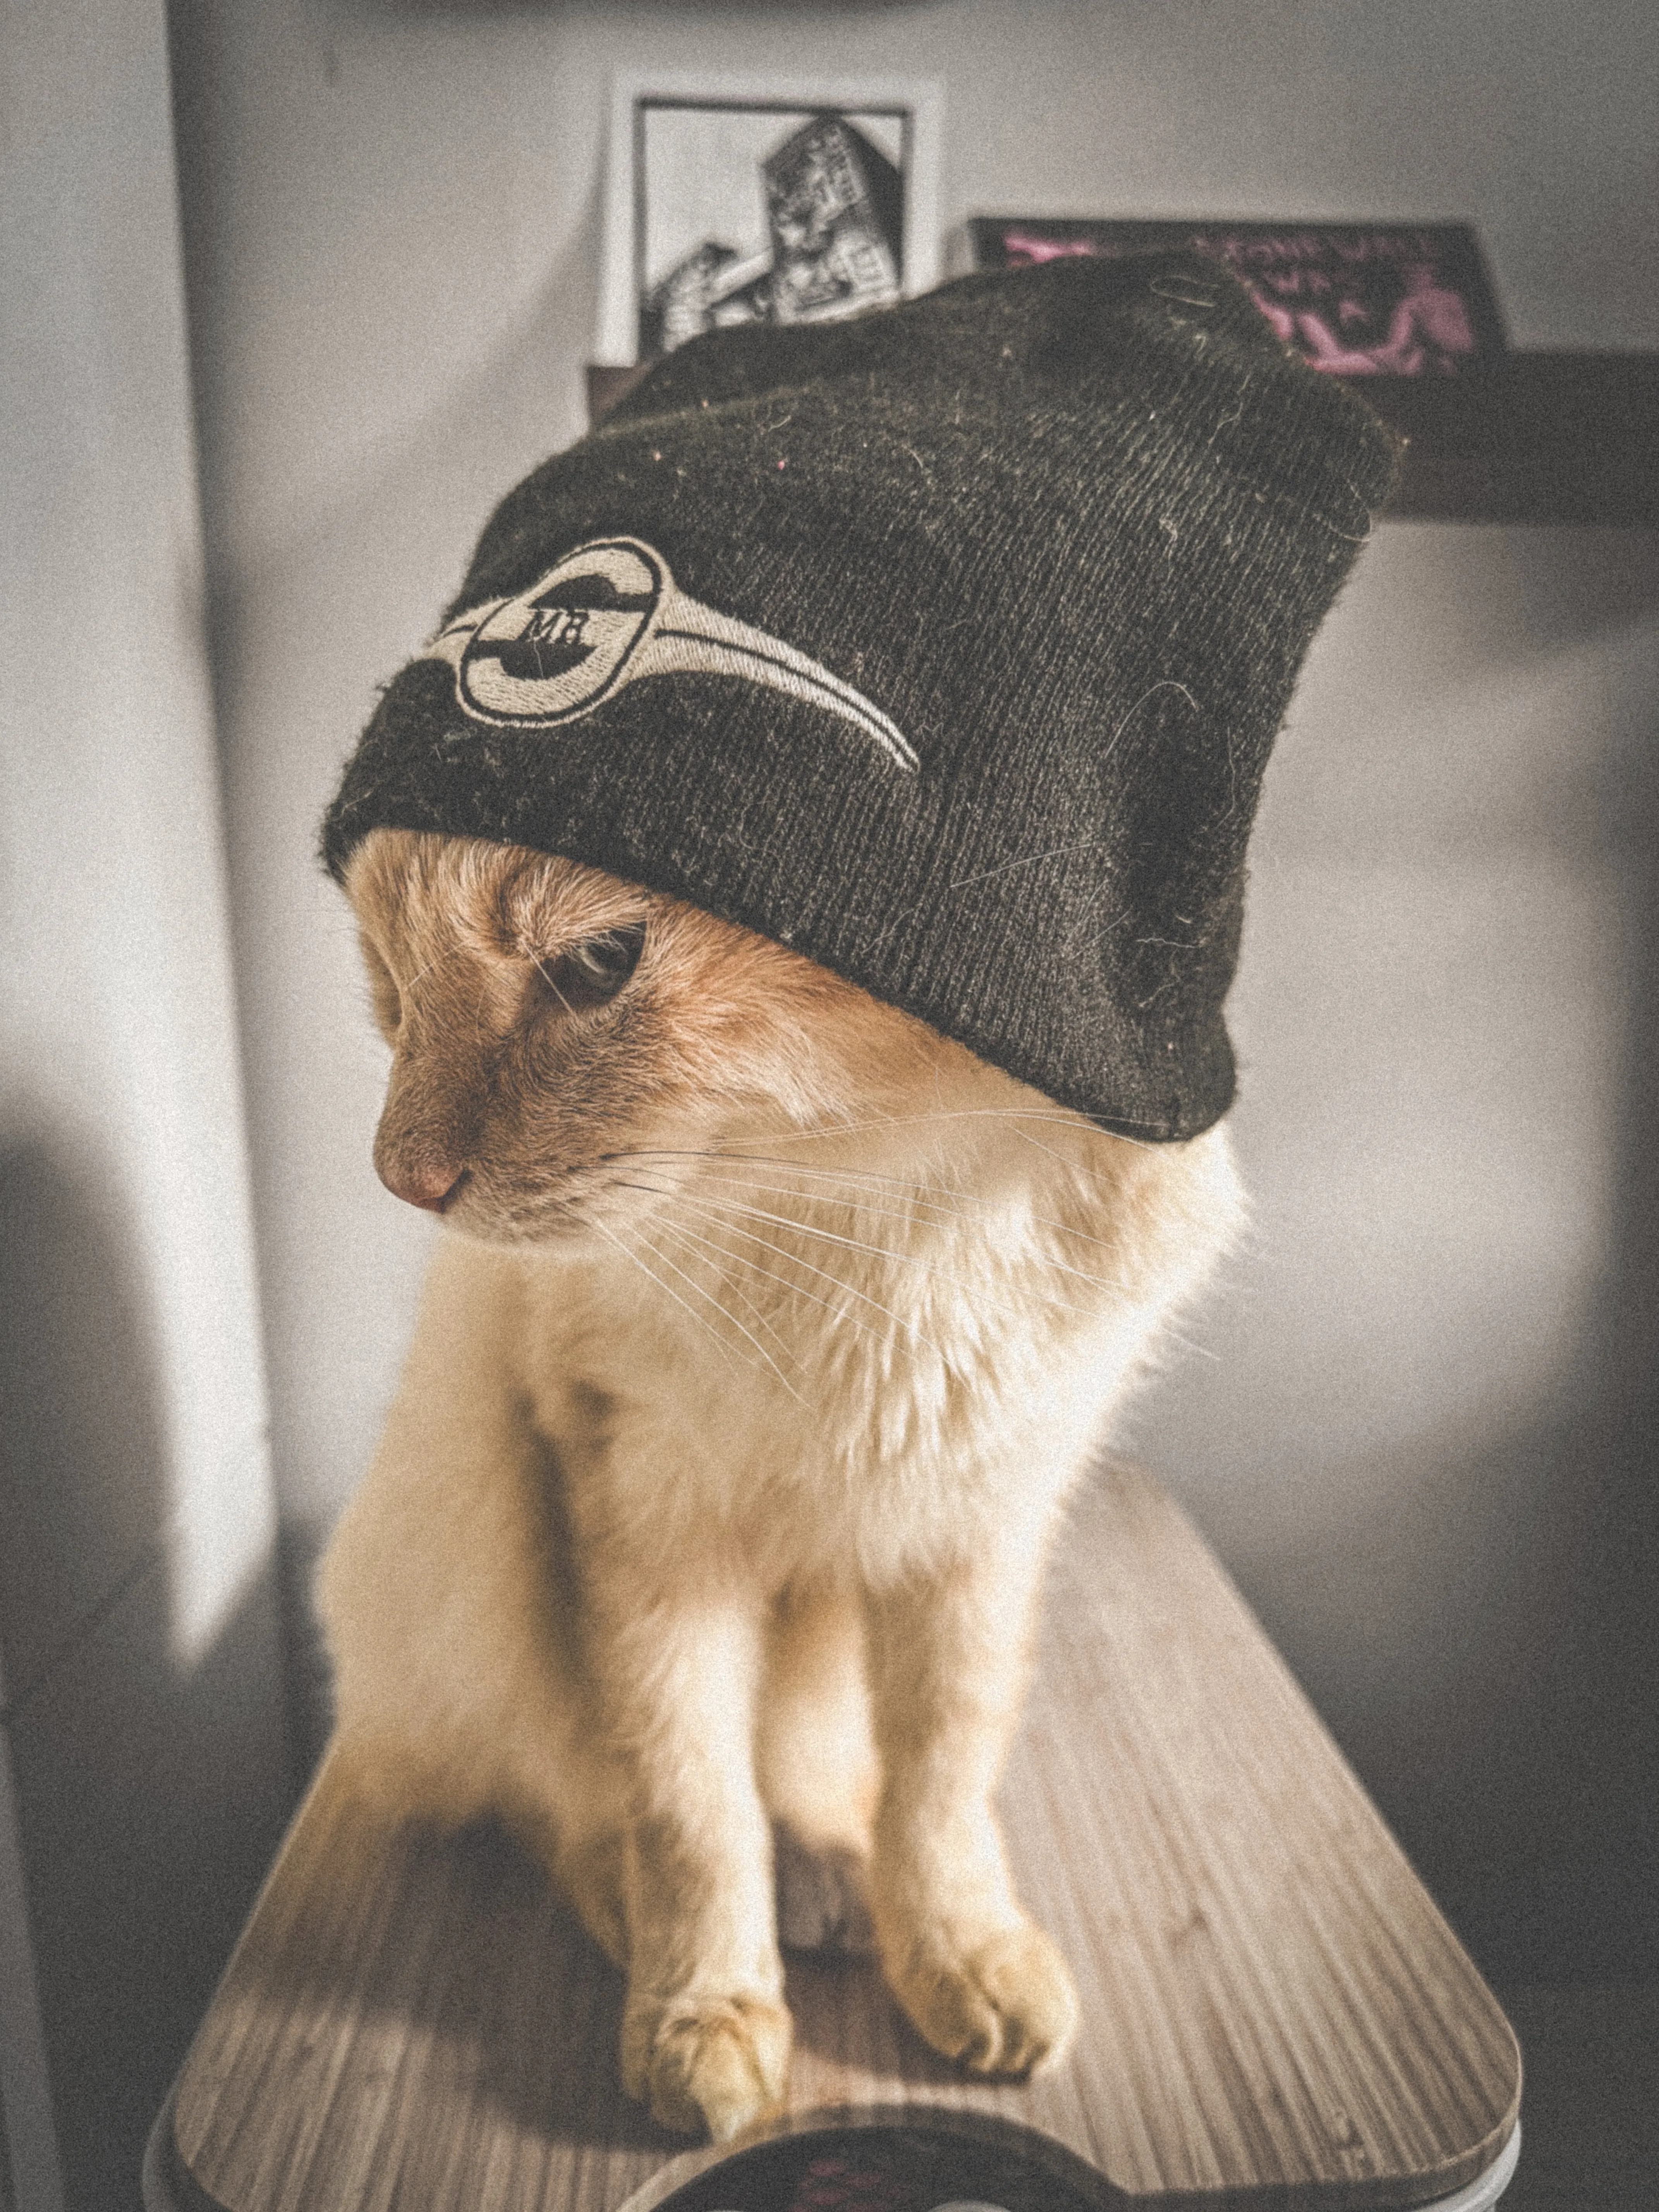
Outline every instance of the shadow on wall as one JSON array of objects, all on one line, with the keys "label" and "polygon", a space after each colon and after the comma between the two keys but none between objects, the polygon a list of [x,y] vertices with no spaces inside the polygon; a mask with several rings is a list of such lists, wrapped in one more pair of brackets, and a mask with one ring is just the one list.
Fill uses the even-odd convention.
[{"label": "shadow on wall", "polygon": [[[1359,1373],[1379,1429],[1360,1438],[1318,1407],[1342,1382],[1322,1372],[1307,1383],[1305,1435],[1281,1414],[1260,1419],[1248,1470],[1255,1496],[1243,1510],[1225,1495],[1225,1467],[1191,1502],[1237,1559],[1240,1581],[1443,1906],[1495,1983],[1659,1975],[1659,775],[1643,678],[1616,683],[1612,637],[1605,656],[1581,655],[1583,750],[1574,754],[1571,695],[1556,710],[1516,702],[1548,726],[1548,781],[1529,791],[1522,762],[1456,761],[1420,805],[1429,823],[1416,850],[1447,915],[1466,860],[1504,866],[1509,902],[1487,911],[1528,933],[1502,946],[1468,933],[1444,957],[1473,961],[1443,1007],[1419,1006],[1420,945],[1405,945],[1390,1004],[1343,1010],[1353,1042],[1337,1035],[1326,999],[1273,1046],[1326,1036],[1341,1063],[1311,1141],[1274,1098],[1276,1169],[1292,1201],[1337,1213],[1368,1135],[1387,1148],[1367,1187],[1366,1229],[1314,1249],[1353,1261],[1348,1277],[1322,1287],[1346,1313],[1314,1347],[1368,1336],[1409,1351],[1439,1327],[1452,1350],[1524,1386],[1528,1358],[1492,1336],[1563,1346],[1563,1362],[1512,1419],[1475,1394],[1464,1440],[1431,1409],[1457,1396],[1444,1372]],[[1609,1231],[1581,1314],[1533,1323],[1526,1311],[1540,1236],[1510,1240],[1511,1281],[1435,1277],[1444,1253],[1410,1248],[1415,1194],[1387,1188],[1430,1164],[1436,1201],[1455,1207],[1459,1170],[1478,1222],[1520,1148],[1534,1149],[1534,1184],[1510,1190],[1511,1206],[1602,1187]],[[1514,661],[1530,647],[1558,655],[1607,625],[1651,623],[1653,546],[1536,532],[1478,556],[1500,575]],[[1435,772],[1415,754],[1368,782],[1340,765],[1338,744],[1306,769],[1331,781],[1297,830],[1298,854],[1343,833],[1330,794],[1350,793],[1349,841],[1397,851],[1404,836],[1381,817],[1389,781]],[[1455,606],[1480,615],[1480,580],[1466,544],[1418,550]],[[1482,738],[1413,696],[1398,717],[1443,747]],[[1425,1328],[1403,1332],[1389,1311],[1415,1277],[1435,1310]],[[1604,1081],[1577,1062],[1604,1014],[1618,1057]],[[1394,955],[1393,908],[1363,919],[1377,964]],[[1591,1020],[1574,1024],[1573,987],[1606,994]],[[1550,924],[1582,932],[1551,968]],[[1236,1356],[1220,1387],[1249,1393],[1247,1358]],[[1312,1182],[1306,1153],[1350,1146]],[[1363,1249],[1382,1206],[1389,1249]],[[1559,1063],[1529,1088],[1528,1055]],[[1584,941],[1584,913],[1598,915],[1604,941]],[[1296,948],[1287,927],[1274,941],[1281,966]],[[1270,1456],[1276,1431],[1289,1471],[1283,1482]],[[1365,896],[1358,862],[1339,888]],[[1353,791],[1382,798],[1361,819]]]},{"label": "shadow on wall", "polygon": [[289,1778],[270,1772],[278,1685],[270,1680],[274,1593],[268,1578],[249,1589],[203,1661],[186,1672],[173,1656],[167,1534],[170,1504],[156,1365],[143,1322],[137,1273],[103,1180],[62,1140],[39,1139],[0,1152],[0,1623],[9,1744],[52,2097],[70,2206],[80,2212],[136,2203],[143,2140],[254,1893],[289,1808]]},{"label": "shadow on wall", "polygon": [[[213,106],[225,75],[212,51],[223,29],[205,0],[173,0],[169,12],[193,375],[204,477],[209,582],[209,638],[222,759],[258,1263],[272,1413],[272,1453],[283,1527],[281,1586],[295,1735],[314,1759],[330,1725],[327,1670],[311,1609],[311,1574],[334,1516],[369,1462],[385,1409],[386,1380],[399,1365],[428,1245],[428,1224],[380,1190],[369,1163],[385,1059],[366,1013],[350,915],[314,858],[319,821],[381,681],[408,657],[461,580],[477,535],[505,489],[583,428],[579,374],[592,325],[601,217],[597,177],[568,242],[522,315],[428,411],[364,453],[364,469],[251,544],[232,550],[233,501],[216,495],[240,406],[214,217],[226,119]],[[360,10],[346,4],[329,19],[347,25]]]},{"label": "shadow on wall", "polygon": [[[1491,1564],[1487,1615],[1462,1650],[1451,1651],[1435,1709],[1413,1714],[1412,1731],[1360,1753],[1370,1780],[1449,1914],[1494,1980],[1622,1980],[1659,1976],[1659,762],[1650,747],[1633,755],[1628,783],[1595,793],[1605,853],[1625,876],[1633,931],[1618,1155],[1610,1164],[1615,1241],[1591,1329],[1584,1414],[1546,1424],[1495,1458],[1451,1470],[1447,1490],[1469,1492],[1513,1480],[1517,1460],[1535,1462],[1538,1522],[1513,1531],[1507,1552]],[[1439,1769],[1443,1784],[1425,1803],[1414,1771],[1425,1760]]]},{"label": "shadow on wall", "polygon": [[[319,1757],[331,1722],[329,1673],[309,1594],[318,1558],[336,1511],[367,1468],[385,1411],[384,1379],[398,1369],[429,1247],[429,1224],[384,1192],[372,1173],[371,1152],[386,1060],[366,1008],[351,915],[315,857],[319,823],[381,679],[403,661],[461,581],[476,538],[503,491],[568,439],[549,371],[573,320],[586,330],[599,221],[597,190],[574,243],[507,343],[379,462],[371,475],[246,568],[216,573],[209,612],[210,647],[222,730],[235,949],[246,1070],[251,1164],[272,1406],[272,1451],[281,1510],[283,1625],[296,1738]],[[307,665],[297,671],[290,659],[295,622],[308,627]],[[378,665],[367,658],[365,639],[386,640]]]}]

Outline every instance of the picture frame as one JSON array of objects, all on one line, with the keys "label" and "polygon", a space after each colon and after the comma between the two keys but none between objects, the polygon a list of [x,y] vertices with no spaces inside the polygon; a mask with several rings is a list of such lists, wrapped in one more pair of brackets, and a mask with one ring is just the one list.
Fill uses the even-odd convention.
[{"label": "picture frame", "polygon": [[1073,254],[1115,257],[1146,251],[1194,250],[1232,267],[1279,335],[1318,368],[1346,375],[1445,376],[1468,374],[1504,358],[1507,348],[1496,296],[1474,228],[1465,222],[1226,219],[1139,220],[1005,216],[973,218],[966,227],[969,267],[1011,268]]},{"label": "picture frame", "polygon": [[831,319],[931,289],[940,278],[939,176],[942,94],[934,82],[886,79],[734,80],[669,75],[620,76],[612,82],[596,366],[617,369],[668,351],[699,330],[738,322]]}]

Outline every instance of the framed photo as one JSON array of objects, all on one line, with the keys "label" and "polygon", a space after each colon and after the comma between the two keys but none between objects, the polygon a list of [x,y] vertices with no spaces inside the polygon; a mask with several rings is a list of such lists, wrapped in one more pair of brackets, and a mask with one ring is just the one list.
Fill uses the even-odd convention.
[{"label": "framed photo", "polygon": [[931,83],[740,83],[641,77],[614,84],[597,362],[614,368],[661,356],[702,331],[744,322],[832,319],[928,289],[939,280],[938,177],[939,91]]},{"label": "framed photo", "polygon": [[1191,248],[1228,264],[1241,278],[1273,328],[1316,367],[1342,374],[1448,375],[1488,365],[1506,351],[1503,326],[1475,233],[1466,223],[1350,223],[1199,220],[1170,222],[1003,217],[975,219],[967,226],[973,267],[1013,267],[1070,254],[1117,256],[1143,251]]}]

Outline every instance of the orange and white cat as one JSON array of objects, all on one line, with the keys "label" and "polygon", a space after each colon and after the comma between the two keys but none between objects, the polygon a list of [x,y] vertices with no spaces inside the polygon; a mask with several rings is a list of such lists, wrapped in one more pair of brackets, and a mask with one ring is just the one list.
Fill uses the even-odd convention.
[{"label": "orange and white cat", "polygon": [[353,855],[348,884],[393,1063],[374,1158],[390,1189],[444,1218],[408,1366],[374,1463],[334,1537],[319,1584],[337,1678],[336,1771],[394,1809],[453,1823],[494,1811],[530,1842],[629,1979],[621,2059],[625,2084],[667,2124],[727,2139],[780,2097],[791,2047],[775,1916],[774,1834],[859,1865],[886,1978],[928,2042],[981,2073],[1020,2075],[1064,2048],[1077,2010],[1065,1962],[1014,1893],[991,1799],[1018,1711],[1034,1601],[1063,1503],[1165,1320],[1202,1280],[1237,1228],[1242,1207],[1224,1132],[1151,1146],[1109,1134],[777,943],[580,865],[510,847],[379,829]]}]

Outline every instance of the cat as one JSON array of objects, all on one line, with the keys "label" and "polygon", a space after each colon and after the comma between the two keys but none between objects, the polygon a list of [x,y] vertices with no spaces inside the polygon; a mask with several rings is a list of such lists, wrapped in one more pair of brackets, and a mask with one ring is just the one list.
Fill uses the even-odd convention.
[{"label": "cat", "polygon": [[728,2140],[782,2096],[791,2042],[775,1917],[773,1832],[859,1867],[885,1978],[927,2041],[978,2074],[1019,2077],[1064,2051],[1078,2013],[1066,1962],[1016,1897],[991,1801],[1018,1712],[1044,1554],[1115,1405],[1236,1231],[1243,1202],[1223,1125],[1182,1144],[1142,1145],[1105,1131],[782,945],[581,864],[502,844],[377,828],[353,854],[347,877],[379,1023],[394,1053],[374,1161],[389,1188],[444,1219],[406,1368],[377,1455],[321,1565],[318,1600],[336,1672],[335,1768],[392,1812],[456,1824],[493,1813],[524,1838],[629,1980],[620,2051],[623,2085],[668,2126]]}]

